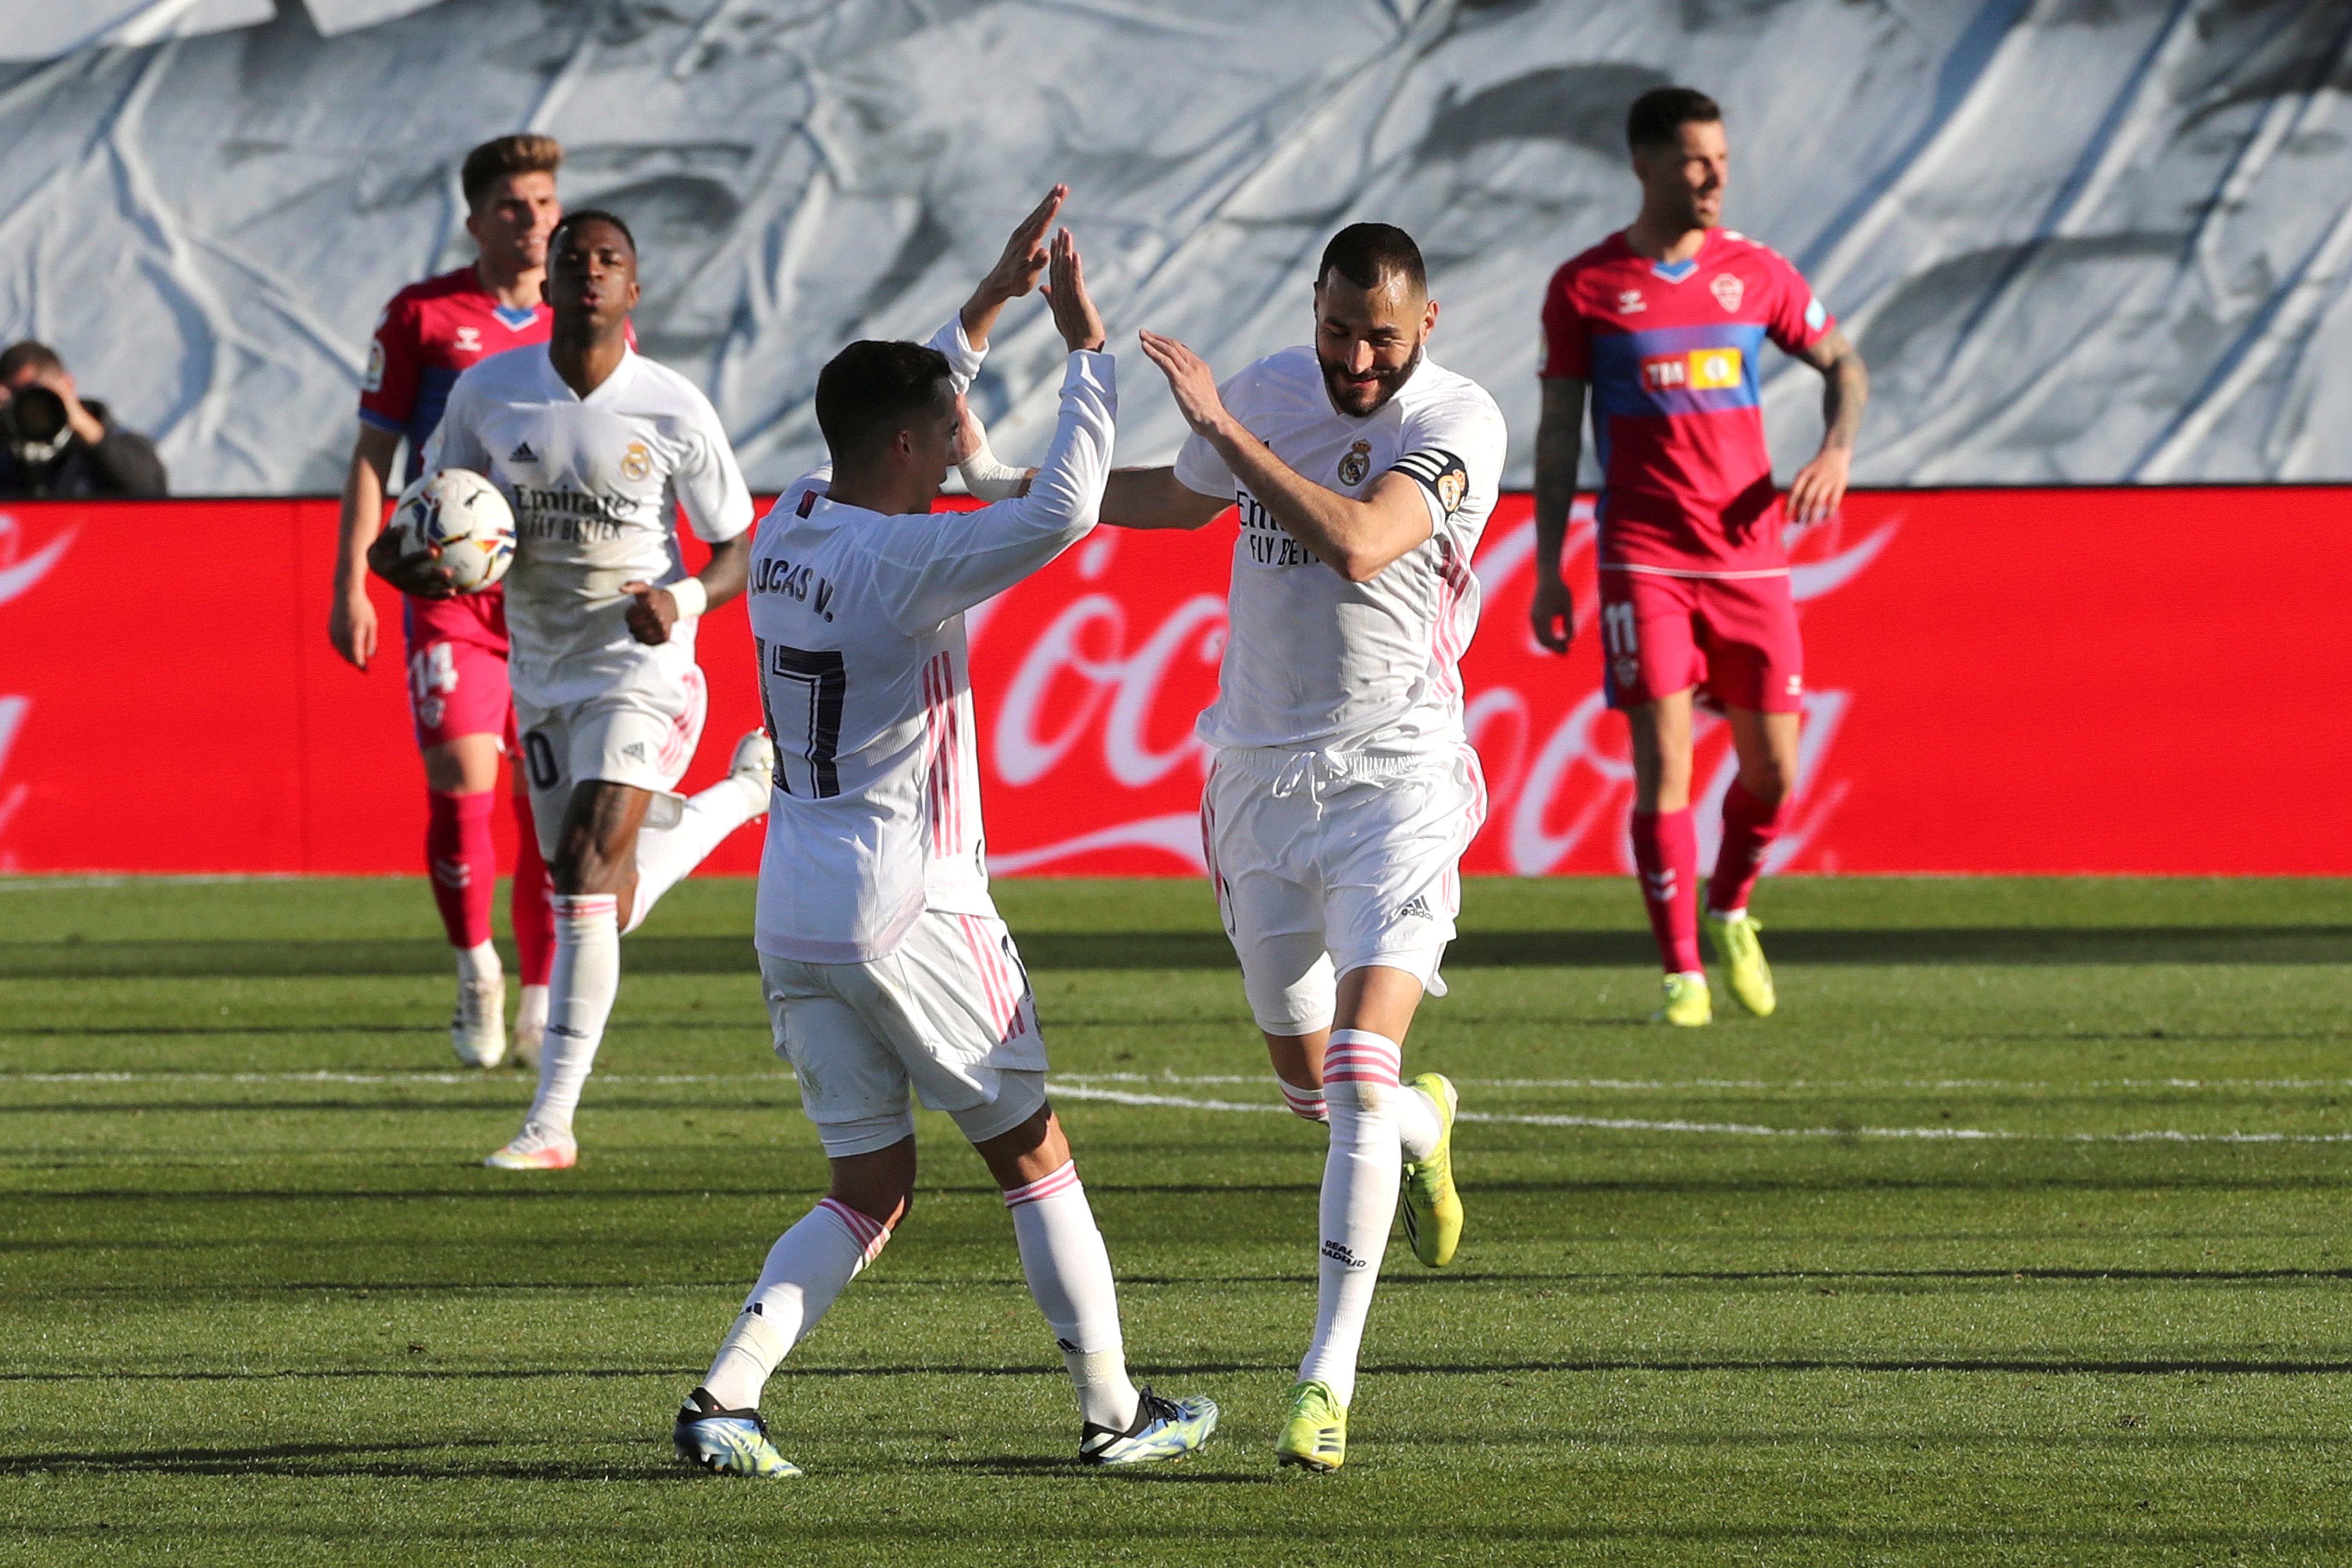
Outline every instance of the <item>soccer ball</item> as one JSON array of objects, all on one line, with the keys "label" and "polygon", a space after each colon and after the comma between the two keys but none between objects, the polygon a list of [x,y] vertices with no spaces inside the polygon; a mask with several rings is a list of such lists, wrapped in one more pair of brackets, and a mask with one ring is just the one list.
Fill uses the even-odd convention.
[{"label": "soccer ball", "polygon": [[448,571],[458,594],[478,593],[499,582],[511,562],[515,545],[514,519],[508,501],[488,477],[465,468],[446,468],[418,479],[398,498],[391,526],[404,531],[402,554],[413,554],[434,545],[440,550],[436,564]]}]

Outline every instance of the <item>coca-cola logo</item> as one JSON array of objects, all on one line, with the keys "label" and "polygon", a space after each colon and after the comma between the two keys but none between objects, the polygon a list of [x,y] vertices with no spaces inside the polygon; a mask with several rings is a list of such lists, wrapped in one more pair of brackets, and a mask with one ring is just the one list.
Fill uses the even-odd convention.
[{"label": "coca-cola logo", "polygon": [[[1102,529],[1050,568],[971,615],[973,684],[983,721],[983,794],[996,872],[1198,872],[1203,868],[1195,809],[1210,757],[1192,724],[1213,697],[1226,632],[1224,593],[1234,549],[1231,520],[1197,536],[1137,535]],[[1465,727],[1486,766],[1493,806],[1465,868],[1524,874],[1631,869],[1624,829],[1633,781],[1622,723],[1610,717],[1599,685],[1592,516],[1589,501],[1574,510],[1562,564],[1576,602],[1576,647],[1564,661],[1536,646],[1525,614],[1533,584],[1534,528],[1526,497],[1506,497],[1474,558],[1485,620],[1463,663]],[[1854,694],[1825,689],[1808,693],[1795,817],[1773,853],[1773,866],[1789,864],[1814,841],[1844,794],[1824,771]],[[1792,533],[1792,592],[1802,606],[1853,582],[1901,529],[1899,513],[1853,534],[1839,521]],[[1697,722],[1696,795],[1704,856],[1712,856],[1722,794],[1737,773],[1721,721],[1703,715]]]}]

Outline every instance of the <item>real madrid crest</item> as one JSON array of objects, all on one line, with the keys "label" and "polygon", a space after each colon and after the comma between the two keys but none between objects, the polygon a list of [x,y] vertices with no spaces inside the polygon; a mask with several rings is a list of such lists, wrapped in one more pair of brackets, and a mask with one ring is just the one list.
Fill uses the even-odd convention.
[{"label": "real madrid crest", "polygon": [[618,465],[620,475],[631,481],[642,481],[650,475],[653,467],[650,452],[642,441],[632,441],[625,451]]},{"label": "real madrid crest", "polygon": [[1370,474],[1371,444],[1366,439],[1359,439],[1353,443],[1338,465],[1338,477],[1343,485],[1351,488],[1360,485]]},{"label": "real madrid crest", "polygon": [[1710,291],[1727,312],[1738,311],[1744,297],[1744,285],[1738,276],[1728,273],[1717,274],[1711,283]]}]

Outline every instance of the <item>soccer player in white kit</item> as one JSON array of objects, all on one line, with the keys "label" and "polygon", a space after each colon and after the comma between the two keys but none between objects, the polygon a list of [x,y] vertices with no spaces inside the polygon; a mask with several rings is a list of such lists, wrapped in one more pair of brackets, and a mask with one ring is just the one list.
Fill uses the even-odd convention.
[{"label": "soccer player in white kit", "polygon": [[[458,378],[425,458],[427,471],[459,467],[488,474],[511,502],[518,545],[506,582],[513,695],[534,816],[554,892],[556,943],[538,1090],[520,1134],[485,1161],[502,1169],[566,1169],[578,1155],[572,1121],[618,989],[619,939],[728,834],[766,809],[770,747],[756,731],[739,742],[729,776],[688,801],[671,793],[694,755],[705,716],[705,682],[693,656],[696,618],[743,591],[752,502],[714,408],[684,377],[634,353],[627,342],[629,314],[639,297],[635,241],[621,218],[591,209],[568,215],[550,237],[546,294],[554,317],[549,343],[482,360]],[[711,556],[699,574],[687,575],[678,552],[675,518],[680,505]],[[415,555],[393,564],[413,574],[430,563]]]},{"label": "soccer player in white kit", "polygon": [[1280,1462],[1328,1472],[1342,1464],[1359,1347],[1402,1182],[1407,1234],[1423,1262],[1441,1267],[1454,1257],[1463,1218],[1450,1168],[1454,1087],[1434,1072],[1401,1084],[1401,1046],[1423,994],[1444,994],[1437,968],[1459,909],[1458,861],[1486,816],[1486,786],[1464,725],[1459,659],[1475,629],[1479,597],[1470,562],[1498,491],[1507,435],[1496,404],[1480,386],[1428,361],[1423,348],[1438,316],[1417,246],[1400,228],[1361,223],[1342,230],[1326,248],[1314,289],[1316,342],[1267,356],[1218,386],[1206,364],[1174,339],[1141,334],[1193,433],[1172,468],[1117,471],[1105,493],[1104,521],[1134,528],[1200,528],[1234,504],[1240,511],[1218,697],[1197,728],[1216,753],[1201,809],[1210,872],[1253,1010],[1291,1110],[1330,1127],[1319,1214],[1318,1315],[1276,1451]]},{"label": "soccer player in white kit", "polygon": [[757,531],[750,614],[777,760],[755,937],[779,1051],[790,1059],[832,1166],[829,1194],[778,1240],[707,1375],[677,1414],[673,1438],[683,1459],[716,1472],[782,1479],[800,1473],[771,1442],[757,1405],[772,1372],[888,1241],[910,1206],[917,1163],[908,1091],[954,1119],[1001,1184],[1031,1290],[1055,1336],[1082,1406],[1081,1461],[1117,1466],[1177,1458],[1204,1444],[1217,1423],[1213,1401],[1165,1399],[1129,1381],[1110,1261],[1045,1087],[1046,1058],[1026,973],[988,892],[963,612],[1046,564],[1094,527],[1113,441],[1115,374],[1067,229],[1053,242],[1048,300],[1069,353],[1054,442],[1025,495],[964,513],[931,511],[947,467],[965,456],[962,399],[1003,299],[1027,291],[1048,258],[1041,241],[1063,193],[1058,188],[1014,235],[996,272],[931,345],[858,342],[824,367],[814,399],[833,467],[791,488]]}]

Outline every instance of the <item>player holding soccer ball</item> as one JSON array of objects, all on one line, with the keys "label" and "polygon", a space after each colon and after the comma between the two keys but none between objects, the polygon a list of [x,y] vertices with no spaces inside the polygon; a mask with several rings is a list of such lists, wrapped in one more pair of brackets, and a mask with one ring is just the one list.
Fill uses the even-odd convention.
[{"label": "player holding soccer ball", "polygon": [[[688,801],[670,793],[694,755],[704,720],[705,685],[693,656],[696,618],[743,591],[752,504],[714,409],[693,384],[629,348],[629,313],[638,300],[635,243],[621,218],[589,210],[568,215],[551,235],[546,294],[553,317],[548,345],[487,359],[457,379],[425,464],[487,473],[512,504],[517,551],[506,581],[514,700],[534,819],[554,887],[555,948],[538,1092],[520,1134],[486,1162],[508,1169],[569,1167],[577,1156],[572,1118],[618,988],[619,939],[729,833],[766,809],[770,749],[757,731],[739,742],[730,776]],[[393,556],[389,534],[371,552],[378,570],[409,593],[446,593],[423,553]],[[680,505],[711,556],[698,575],[686,576],[677,556],[676,510]]]},{"label": "player holding soccer ball", "polygon": [[[360,426],[344,489],[329,637],[338,654],[364,671],[379,648],[377,616],[366,593],[365,553],[381,529],[388,474],[404,441],[409,482],[424,473],[424,453],[457,376],[482,357],[546,342],[551,316],[541,296],[547,237],[560,214],[554,181],[562,149],[548,136],[515,134],[488,142],[469,153],[460,173],[469,230],[480,250],[474,264],[403,289],[384,308],[374,332],[360,406]],[[478,594],[404,600],[403,619],[413,723],[427,781],[426,861],[432,889],[457,959],[459,984],[450,1037],[458,1058],[472,1066],[495,1067],[505,1053],[504,975],[490,933],[497,867],[490,824],[502,749],[511,731],[504,595],[495,587]],[[519,769],[512,798],[521,837],[510,906],[523,986],[514,1031],[517,1056],[534,1063],[544,1022],[553,935],[546,875]]]},{"label": "player holding soccer ball", "polygon": [[1603,475],[1597,547],[1605,693],[1629,721],[1637,794],[1630,824],[1634,862],[1664,969],[1663,1023],[1706,1026],[1713,1009],[1698,945],[1696,839],[1690,811],[1694,690],[1703,690],[1727,715],[1738,760],[1704,921],[1736,999],[1759,1017],[1773,1012],[1777,994],[1747,903],[1798,782],[1802,658],[1776,489],[1760,414],[1756,357],[1768,340],[1821,371],[1825,379],[1823,442],[1790,487],[1787,509],[1800,525],[1829,518],[1841,505],[1869,385],[1863,361],[1794,268],[1766,246],[1719,227],[1728,150],[1717,105],[1691,89],[1662,88],[1644,94],[1632,108],[1627,132],[1643,202],[1634,224],[1560,267],[1545,293],[1542,410],[1536,453],[1537,578],[1530,619],[1542,645],[1565,654],[1575,631],[1574,610],[1559,572],[1588,392]]},{"label": "player holding soccer ball", "polygon": [[947,466],[970,458],[963,398],[1004,302],[1030,291],[1049,258],[1043,239],[1065,193],[1058,186],[1013,234],[996,268],[929,346],[863,341],[843,351],[820,374],[814,405],[834,463],[789,489],[756,534],[751,609],[762,693],[780,757],[760,883],[757,945],[779,1050],[790,1058],[832,1167],[830,1194],[780,1238],[705,1379],[677,1415],[674,1442],[688,1462],[720,1473],[779,1479],[800,1474],[770,1440],[757,1405],[774,1368],[888,1241],[910,1206],[917,1163],[908,1091],[955,1120],[1002,1187],[1031,1290],[1057,1339],[1082,1406],[1081,1461],[1122,1466],[1179,1458],[1205,1443],[1217,1421],[1213,1401],[1170,1401],[1129,1382],[1109,1259],[1045,1088],[1046,1058],[1025,971],[988,891],[963,612],[1048,563],[1094,527],[1113,440],[1115,373],[1066,229],[1051,247],[1053,319],[1069,349],[1055,439],[1025,495],[965,513],[932,510]]},{"label": "player holding soccer ball", "polygon": [[1218,697],[1197,727],[1216,755],[1201,806],[1210,873],[1253,1010],[1291,1110],[1330,1129],[1321,1197],[1318,1317],[1276,1452],[1281,1463],[1329,1471],[1342,1464],[1359,1349],[1402,1183],[1406,1227],[1416,1255],[1432,1267],[1451,1261],[1463,1220],[1450,1170],[1454,1086],[1434,1072],[1400,1083],[1402,1045],[1423,995],[1444,994],[1437,969],[1459,910],[1458,860],[1485,818],[1486,785],[1465,731],[1459,659],[1475,630],[1480,590],[1469,565],[1498,491],[1507,436],[1497,406],[1482,388],[1425,357],[1438,314],[1417,245],[1386,224],[1343,228],[1325,250],[1314,284],[1315,342],[1257,361],[1219,386],[1202,360],[1171,338],[1142,334],[1193,433],[1172,468],[1115,472],[1105,498],[1104,521],[1127,527],[1199,528],[1237,503],[1240,514]]}]

